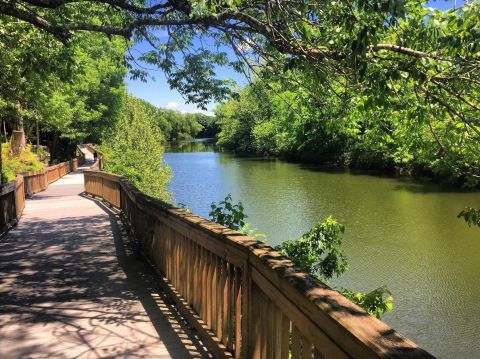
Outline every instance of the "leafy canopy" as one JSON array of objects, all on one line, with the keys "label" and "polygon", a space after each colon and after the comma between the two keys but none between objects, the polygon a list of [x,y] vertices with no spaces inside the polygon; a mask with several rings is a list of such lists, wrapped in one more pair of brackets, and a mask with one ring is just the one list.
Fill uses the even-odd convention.
[{"label": "leafy canopy", "polygon": [[[157,66],[167,74],[170,85],[184,94],[187,100],[204,105],[211,99],[219,101],[231,94],[230,82],[217,79],[215,66],[228,64],[237,70],[254,73],[258,67],[272,66],[280,75],[284,68],[305,68],[317,81],[318,87],[330,87],[336,83],[352,86],[370,87],[379,95],[384,90],[384,101],[395,93],[389,85],[391,79],[403,78],[405,84],[413,84],[419,96],[445,108],[473,131],[478,125],[475,114],[479,109],[475,95],[467,89],[478,88],[479,34],[479,1],[475,0],[445,12],[425,7],[425,0],[393,0],[281,1],[258,0],[212,1],[194,0],[143,2],[124,0],[97,0],[86,2],[78,0],[5,0],[0,3],[0,14],[29,23],[50,34],[64,44],[70,43],[76,34],[83,31],[96,32],[149,44],[151,49],[137,59]],[[132,76],[146,78],[146,73],[139,68],[132,68]],[[236,58],[230,58],[225,51],[227,47],[234,51]],[[134,57],[128,56],[129,64],[133,63]]]}]

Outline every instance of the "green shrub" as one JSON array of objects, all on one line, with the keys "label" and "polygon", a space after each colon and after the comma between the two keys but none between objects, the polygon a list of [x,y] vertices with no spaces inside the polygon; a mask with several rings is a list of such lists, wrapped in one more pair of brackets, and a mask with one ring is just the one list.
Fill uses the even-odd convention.
[{"label": "green shrub", "polygon": [[171,172],[168,166],[163,162],[163,149],[162,145],[163,137],[158,128],[153,122],[150,111],[145,107],[141,101],[127,94],[124,99],[114,131],[103,143],[100,147],[105,156],[105,170],[114,173],[125,176],[130,181],[140,190],[150,196],[165,201],[170,201],[170,193],[166,190],[171,177]]},{"label": "green shrub", "polygon": [[480,209],[473,208],[469,207],[467,207],[459,213],[457,217],[460,218],[464,218],[464,219],[470,227],[471,226],[479,226],[480,228]]},{"label": "green shrub", "polygon": [[275,249],[290,259],[306,272],[314,274],[323,281],[329,281],[334,275],[338,277],[347,270],[347,261],[343,252],[340,248],[341,244],[341,236],[344,232],[344,226],[337,222],[330,216],[324,221],[313,226],[313,228],[297,240],[288,240],[275,247]]},{"label": "green shrub", "polygon": [[244,213],[244,208],[242,202],[238,202],[238,204],[233,204],[231,194],[228,194],[223,201],[221,201],[217,204],[213,202],[211,205],[211,210],[209,214],[211,221],[218,223],[234,230],[240,231],[245,225],[244,219],[247,217]]},{"label": "green shrub", "polygon": [[2,144],[2,182],[7,182],[15,179],[17,174],[29,171],[38,171],[42,169],[44,165],[38,158],[37,154],[31,151],[31,146],[27,145],[24,151],[21,152],[19,156],[16,156],[10,151],[7,143]]}]

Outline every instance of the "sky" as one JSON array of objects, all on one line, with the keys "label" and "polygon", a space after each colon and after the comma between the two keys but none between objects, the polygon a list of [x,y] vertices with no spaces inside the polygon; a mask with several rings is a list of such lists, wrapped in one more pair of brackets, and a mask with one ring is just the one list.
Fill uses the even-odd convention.
[{"label": "sky", "polygon": [[[149,79],[146,83],[139,80],[131,80],[128,74],[125,79],[128,91],[135,96],[147,101],[158,107],[166,108],[189,113],[201,112],[209,115],[213,115],[213,111],[217,104],[213,102],[208,105],[206,111],[200,109],[194,104],[187,104],[180,94],[175,90],[171,90],[163,73],[150,66],[148,72],[153,79]],[[229,68],[221,67],[217,67],[217,77],[221,79],[232,79],[236,81],[239,86],[245,86],[248,80],[242,75]],[[439,0],[428,2],[427,6],[443,10],[462,5],[464,1],[460,0]],[[141,43],[134,46],[130,51],[135,55],[149,50],[149,44]],[[232,56],[232,52],[227,50],[227,52]],[[160,35],[166,37],[166,33]]]}]

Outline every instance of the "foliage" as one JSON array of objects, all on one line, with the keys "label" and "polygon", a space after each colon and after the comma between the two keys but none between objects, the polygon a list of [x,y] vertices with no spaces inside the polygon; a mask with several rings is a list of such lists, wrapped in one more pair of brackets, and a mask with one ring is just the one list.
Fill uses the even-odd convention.
[{"label": "foliage", "polygon": [[205,115],[203,114],[195,114],[196,120],[202,127],[201,131],[197,134],[198,139],[199,138],[213,138],[217,136],[217,135],[220,131],[220,127],[214,117]]},{"label": "foliage", "polygon": [[202,129],[202,125],[197,120],[196,114],[185,114],[177,111],[155,108],[154,120],[157,125],[168,141],[175,141],[195,138]]},{"label": "foliage", "polygon": [[380,287],[368,293],[362,293],[353,291],[343,288],[339,289],[342,294],[353,302],[361,307],[370,314],[380,319],[381,315],[393,310],[393,298],[390,291],[384,287]]},{"label": "foliage", "polygon": [[[132,77],[144,80],[148,77],[145,69],[133,66],[138,61],[156,66],[165,73],[169,84],[183,94],[188,102],[194,102],[204,106],[212,100],[221,101],[233,93],[231,81],[218,79],[215,68],[227,65],[238,71],[254,74],[261,68],[268,68],[280,78],[285,70],[296,69],[305,73],[299,84],[308,88],[312,101],[321,100],[325,93],[343,100],[362,100],[368,109],[371,105],[394,109],[406,94],[414,103],[413,111],[424,109],[441,114],[442,128],[432,127],[434,133],[450,132],[450,125],[462,124],[466,139],[478,139],[480,132],[478,126],[479,54],[480,0],[464,2],[461,6],[444,11],[430,8],[426,0],[342,0],[327,2],[313,2],[291,1],[283,2],[247,0],[229,1],[208,1],[198,0],[170,1],[162,0],[154,4],[140,2],[97,0],[86,3],[58,0],[53,5],[37,0],[21,0],[0,4],[0,14],[31,24],[63,44],[73,44],[77,35],[87,32],[98,32],[113,38],[117,36],[150,45],[150,49],[136,57],[129,52],[126,58]],[[353,90],[362,95],[352,98],[348,93]],[[228,53],[227,47],[234,51],[235,58]]]},{"label": "foliage", "polygon": [[[180,91],[188,101],[204,106],[212,100],[220,101],[235,93],[231,81],[217,79],[217,66],[228,66],[252,76],[260,83],[242,92],[238,103],[228,103],[218,110],[222,127],[220,142],[226,146],[244,152],[263,152],[365,168],[395,168],[406,173],[427,171],[448,181],[471,187],[479,186],[480,107],[478,103],[480,82],[479,59],[480,0],[468,1],[457,8],[443,11],[427,7],[424,0],[389,0],[314,2],[201,1],[191,0],[178,2],[162,1],[154,5],[116,1],[97,0],[86,3],[58,0],[53,7],[37,0],[21,1],[0,4],[0,55],[1,83],[5,85],[0,104],[11,117],[19,118],[14,105],[21,98],[23,115],[32,123],[33,119],[44,119],[48,130],[68,138],[80,138],[102,132],[118,107],[119,84],[125,71],[124,60],[133,78],[147,80],[146,70],[133,66],[138,61],[156,66],[166,74],[170,86]],[[181,121],[175,130],[159,115],[159,124],[168,139],[187,138],[198,130]],[[124,50],[135,42],[145,42],[151,49],[137,56],[130,52],[124,57]],[[107,88],[117,89],[104,100],[101,95]],[[236,56],[230,56],[228,46]]]},{"label": "foliage", "polygon": [[259,233],[257,229],[255,228],[251,228],[249,224],[247,223],[240,228],[239,232],[260,241],[264,241],[266,239],[266,235],[262,233]]},{"label": "foliage", "polygon": [[104,138],[100,150],[105,154],[105,170],[114,173],[125,176],[140,190],[150,196],[166,201],[170,200],[170,194],[167,190],[167,186],[171,177],[171,171],[163,160],[163,150],[161,143],[164,137],[155,125],[148,110],[141,101],[129,95],[125,95],[114,131],[109,137]]},{"label": "foliage", "polygon": [[[313,275],[323,282],[327,282],[334,276],[341,276],[348,268],[347,260],[341,248],[341,236],[344,232],[345,228],[330,216],[324,222],[315,224],[312,229],[296,240],[287,240],[274,248],[293,262],[304,271]],[[249,225],[244,222],[246,216],[242,203],[232,204],[232,197],[229,193],[225,199],[217,204],[212,202],[210,216],[212,221],[260,240],[264,239],[265,235],[259,234],[249,228]],[[349,299],[377,318],[393,309],[393,298],[389,290],[385,287],[380,287],[367,293],[355,292],[341,287],[339,291]]]},{"label": "foliage", "polygon": [[190,214],[190,207],[187,205],[183,203],[178,203],[178,207],[180,208],[188,214],[189,212]]},{"label": "foliage", "polygon": [[144,111],[148,112],[152,119],[152,122],[163,135],[165,141],[174,141],[191,139],[196,137],[209,126],[211,126],[211,120],[207,120],[208,116],[198,113],[182,113],[178,111],[156,107],[144,100],[138,99],[137,105],[143,107]]},{"label": "foliage", "polygon": [[228,194],[223,201],[220,201],[217,205],[214,201],[211,205],[211,210],[209,214],[210,220],[216,223],[220,224],[237,231],[241,230],[245,225],[244,219],[248,217],[244,213],[244,208],[242,202],[238,202],[237,204],[233,204],[231,194]]},{"label": "foliage", "polygon": [[39,156],[43,156],[41,152],[37,153],[32,152],[32,149],[30,145],[27,145],[25,149],[21,152],[19,156],[14,155],[9,149],[8,144],[2,144],[2,182],[7,182],[15,179],[17,174],[30,171],[37,171],[41,170],[45,165],[39,160]]},{"label": "foliage", "polygon": [[58,155],[59,138],[65,143],[75,144],[81,141],[98,142],[99,138],[113,127],[123,91],[123,79],[126,72],[123,62],[125,42],[119,39],[110,40],[99,34],[79,34],[73,37],[69,47],[64,46],[55,41],[52,36],[45,33],[28,24],[0,17],[0,81],[3,85],[0,89],[0,116],[6,123],[8,129],[15,129],[22,125],[28,139],[36,138],[35,127],[37,123],[41,132],[40,139],[44,144],[48,143],[54,156]]},{"label": "foliage", "polygon": [[[344,232],[344,226],[337,222],[330,216],[324,221],[313,226],[313,228],[297,240],[287,240],[274,248],[291,260],[306,272],[316,276],[323,282],[327,282],[334,276],[339,276],[345,272],[348,267],[346,258],[341,248],[341,236]],[[357,292],[342,288],[339,291],[348,298],[372,315],[378,318],[386,312],[393,310],[393,298],[388,290],[384,287],[380,287],[368,293]]]},{"label": "foliage", "polygon": [[449,115],[433,104],[419,104],[412,88],[403,89],[399,83],[395,85],[401,93],[397,99],[390,100],[390,106],[375,104],[371,95],[357,89],[336,89],[345,93],[339,98],[333,91],[327,90],[318,93],[318,98],[312,99],[306,74],[300,70],[284,72],[284,77],[290,76],[289,80],[278,80],[273,74],[267,82],[261,78],[241,91],[238,97],[218,106],[215,112],[221,129],[218,144],[225,148],[238,151],[281,156],[298,160],[318,162],[332,166],[371,169],[393,170],[407,174],[427,174],[454,185],[473,187],[479,186],[480,170],[477,159],[480,154],[480,141],[475,140],[475,134],[461,124],[444,120]]},{"label": "foliage", "polygon": [[466,221],[469,226],[479,226],[480,228],[480,209],[473,208],[469,207],[467,207],[459,213],[457,217],[460,218],[462,217]]},{"label": "foliage", "polygon": [[323,281],[327,281],[334,276],[339,276],[347,270],[347,261],[343,252],[340,248],[341,244],[341,235],[344,231],[344,226],[338,223],[330,216],[324,222],[316,224],[306,233],[296,240],[288,240],[273,249],[278,251],[290,259],[306,272],[314,274]]}]

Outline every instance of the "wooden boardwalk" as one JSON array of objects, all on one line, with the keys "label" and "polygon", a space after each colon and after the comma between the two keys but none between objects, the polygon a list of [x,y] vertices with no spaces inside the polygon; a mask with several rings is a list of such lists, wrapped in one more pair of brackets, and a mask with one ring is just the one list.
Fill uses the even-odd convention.
[{"label": "wooden boardwalk", "polygon": [[[210,358],[194,330],[190,329],[157,284],[157,280],[137,256],[130,251],[125,234],[116,214],[96,201],[83,197],[83,167],[48,186],[47,190],[38,194],[27,200],[26,207],[19,225],[0,240],[0,358]],[[91,154],[87,152],[87,164],[91,163]]]}]

